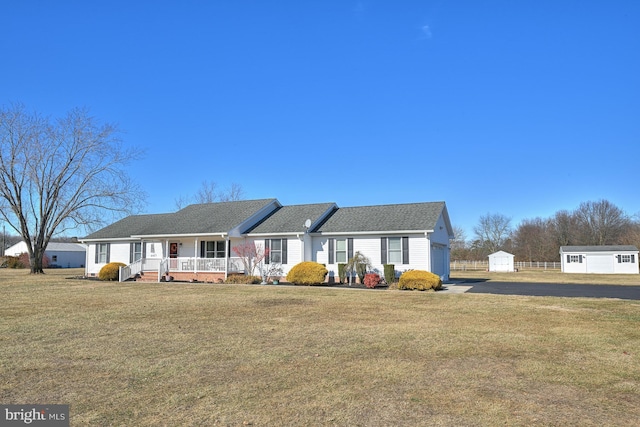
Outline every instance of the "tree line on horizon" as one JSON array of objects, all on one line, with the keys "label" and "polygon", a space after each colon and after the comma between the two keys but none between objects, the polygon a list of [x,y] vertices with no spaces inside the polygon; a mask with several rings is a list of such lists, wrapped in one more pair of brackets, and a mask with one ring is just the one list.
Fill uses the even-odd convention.
[{"label": "tree line on horizon", "polygon": [[454,227],[455,239],[451,241],[451,260],[486,260],[489,254],[502,250],[514,255],[516,261],[532,262],[559,261],[559,250],[561,246],[633,245],[640,248],[640,219],[637,215],[633,217],[627,214],[623,210],[607,200],[582,202],[574,211],[560,210],[548,218],[538,217],[521,221],[516,227],[512,226],[510,217],[497,213],[491,213],[481,216],[477,224],[473,229],[474,237],[468,241],[462,228]]}]

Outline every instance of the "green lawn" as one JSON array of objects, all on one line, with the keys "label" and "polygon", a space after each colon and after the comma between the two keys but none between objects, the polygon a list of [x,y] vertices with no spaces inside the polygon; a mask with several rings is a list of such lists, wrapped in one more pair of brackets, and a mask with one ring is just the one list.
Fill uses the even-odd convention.
[{"label": "green lawn", "polygon": [[197,284],[126,284],[64,279],[74,272],[54,269],[43,276],[30,276],[24,271],[0,270],[0,403],[66,403],[71,405],[71,425],[126,426],[228,425],[425,426],[565,425],[586,426],[631,426],[640,418],[640,303],[632,301],[361,290],[281,286]]}]

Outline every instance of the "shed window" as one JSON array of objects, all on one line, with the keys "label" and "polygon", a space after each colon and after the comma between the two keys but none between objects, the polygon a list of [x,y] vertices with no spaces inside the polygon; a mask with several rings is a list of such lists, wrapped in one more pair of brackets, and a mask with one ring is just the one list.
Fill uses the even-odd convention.
[{"label": "shed window", "polygon": [[583,257],[582,255],[567,255],[567,263],[582,263]]},{"label": "shed window", "polygon": [[635,261],[635,256],[630,254],[624,254],[622,255],[618,255],[618,263],[634,263]]}]

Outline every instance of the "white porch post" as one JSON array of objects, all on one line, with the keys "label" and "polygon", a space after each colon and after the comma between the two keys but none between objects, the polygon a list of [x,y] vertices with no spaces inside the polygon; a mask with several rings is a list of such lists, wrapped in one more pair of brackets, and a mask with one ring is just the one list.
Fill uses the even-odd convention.
[{"label": "white porch post", "polygon": [[230,245],[229,237],[225,235],[225,263],[224,276],[225,280],[227,279],[228,275],[229,257]]},{"label": "white porch post", "polygon": [[197,273],[197,269],[198,251],[198,239],[196,236],[194,244],[194,273]]}]

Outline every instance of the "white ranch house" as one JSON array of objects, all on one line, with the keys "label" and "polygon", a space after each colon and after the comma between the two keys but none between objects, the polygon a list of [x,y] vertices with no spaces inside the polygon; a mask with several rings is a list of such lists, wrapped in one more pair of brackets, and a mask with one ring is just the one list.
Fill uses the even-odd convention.
[{"label": "white ranch house", "polygon": [[211,282],[223,280],[230,274],[245,273],[243,264],[234,249],[252,241],[256,246],[271,249],[266,263],[281,263],[283,278],[293,266],[303,261],[313,261],[325,264],[329,272],[327,280],[338,280],[338,263],[345,263],[357,250],[372,261],[372,270],[382,274],[384,264],[394,264],[397,274],[407,270],[416,269],[431,271],[447,281],[449,276],[449,240],[454,237],[445,202],[432,202],[340,208],[334,203],[326,203],[284,206],[276,199],[253,200],[190,205],[174,213],[129,216],[82,239],[87,246],[86,271],[87,276],[95,276],[107,262],[122,262],[128,266],[121,270],[121,281],[134,278],[157,281],[167,272],[177,280],[193,280]]},{"label": "white ranch house", "polygon": [[637,247],[630,245],[616,245],[614,246],[564,246],[560,247],[561,267],[562,272],[569,273],[587,273],[610,274],[639,274],[638,254],[639,252]]}]

